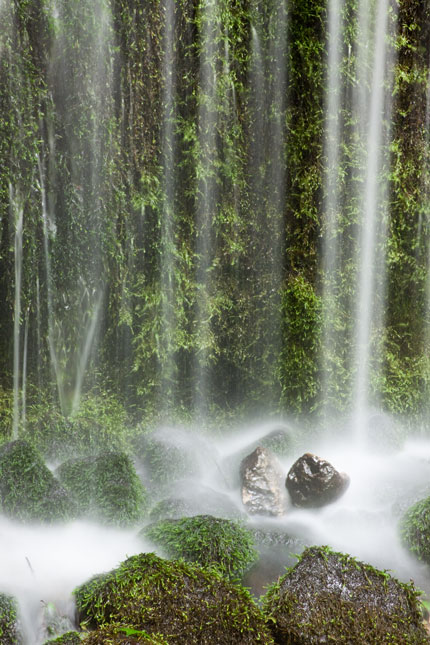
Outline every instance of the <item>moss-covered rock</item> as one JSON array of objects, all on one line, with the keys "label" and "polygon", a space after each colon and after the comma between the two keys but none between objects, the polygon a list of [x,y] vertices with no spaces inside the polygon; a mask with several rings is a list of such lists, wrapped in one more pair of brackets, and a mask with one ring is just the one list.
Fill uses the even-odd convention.
[{"label": "moss-covered rock", "polygon": [[276,643],[282,644],[289,643],[296,645],[317,645],[330,642],[361,645],[365,643],[380,644],[389,643],[419,645],[430,642],[422,623],[421,613],[419,609],[418,593],[412,584],[402,584],[387,573],[360,562],[347,555],[334,552],[326,547],[312,547],[305,550],[297,564],[269,589],[264,600],[264,609],[269,618],[269,624]]},{"label": "moss-covered rock", "polygon": [[17,605],[14,599],[8,595],[0,592],[0,645],[19,645],[22,641],[18,620],[17,611]]},{"label": "moss-covered rock", "polygon": [[152,634],[159,633],[176,645],[224,645],[269,644],[273,643],[260,610],[253,601],[247,590],[228,581],[215,571],[209,571],[181,561],[171,562],[160,558],[153,554],[140,554],[129,558],[112,572],[94,578],[74,591],[80,619],[93,629],[111,622],[124,623]]},{"label": "moss-covered rock", "polygon": [[81,634],[75,631],[69,631],[54,639],[49,640],[45,641],[44,645],[79,645],[82,643]]},{"label": "moss-covered rock", "polygon": [[403,516],[400,523],[400,531],[402,540],[406,547],[420,559],[430,565],[430,497],[427,497],[419,501],[409,508]]},{"label": "moss-covered rock", "polygon": [[196,563],[204,567],[210,566],[215,568],[222,574],[230,578],[240,578],[244,573],[258,558],[258,554],[255,548],[252,533],[240,523],[225,519],[216,518],[209,515],[199,515],[175,520],[171,519],[163,520],[146,527],[140,532],[141,536],[150,540],[157,546],[162,548],[166,557],[173,559],[183,558],[187,561]]},{"label": "moss-covered rock", "polygon": [[84,645],[106,645],[106,643],[114,645],[168,645],[168,641],[159,634],[148,634],[146,631],[137,629],[124,624],[114,624],[99,628],[89,633],[83,641]]},{"label": "moss-covered rock", "polygon": [[0,491],[1,507],[4,514],[10,517],[24,521],[35,521],[52,522],[72,519],[76,514],[76,505],[70,494],[63,488],[45,464],[35,449],[28,442],[17,440],[6,444],[0,447]]},{"label": "moss-covered rock", "polygon": [[73,459],[66,462],[59,467],[56,474],[61,482],[73,495],[78,502],[80,513],[96,519],[104,523],[122,526],[131,525],[135,523],[143,517],[146,505],[146,493],[130,459],[127,455],[120,453],[107,452],[97,456]]}]

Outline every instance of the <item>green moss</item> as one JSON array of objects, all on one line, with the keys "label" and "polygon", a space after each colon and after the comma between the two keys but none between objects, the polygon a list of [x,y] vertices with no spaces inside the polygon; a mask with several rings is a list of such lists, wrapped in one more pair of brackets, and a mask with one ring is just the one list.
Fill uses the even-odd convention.
[{"label": "green moss", "polygon": [[75,631],[70,631],[54,639],[49,640],[45,641],[44,645],[80,645],[82,641],[81,636],[82,635]]},{"label": "green moss", "polygon": [[402,540],[405,546],[421,560],[430,565],[430,497],[427,497],[410,507],[401,519],[400,526],[400,532]]},{"label": "green moss", "polygon": [[62,484],[72,493],[78,503],[80,512],[105,523],[123,526],[133,524],[143,517],[146,503],[146,494],[132,463],[128,456],[120,453],[107,452],[97,456],[73,459],[66,462],[57,469],[57,475]]},{"label": "green moss", "polygon": [[3,593],[0,593],[0,645],[18,645],[22,642],[17,615],[17,604],[13,598]]},{"label": "green moss", "polygon": [[76,514],[76,505],[70,495],[60,484],[46,466],[37,451],[25,441],[18,440],[1,446],[0,451],[0,493],[2,509],[5,514],[11,517],[25,521],[37,521],[52,522],[72,519]]},{"label": "green moss", "polygon": [[389,643],[422,645],[429,641],[423,626],[418,599],[419,594],[412,584],[402,584],[387,573],[360,562],[347,555],[334,552],[327,547],[312,547],[305,550],[297,564],[269,589],[264,600],[264,609],[269,618],[269,624],[276,643],[293,643],[297,645],[320,644],[329,642],[338,643],[360,643],[384,644]]},{"label": "green moss", "polygon": [[182,558],[190,562],[194,562],[204,567],[210,566],[215,568],[222,574],[230,578],[240,578],[243,574],[258,558],[258,554],[254,547],[254,542],[251,531],[239,523],[229,520],[216,518],[208,515],[199,515],[193,517],[178,519],[163,520],[144,528],[140,534],[143,538],[147,538],[164,550],[166,557],[174,559]]},{"label": "green moss", "polygon": [[112,622],[122,622],[150,633],[159,633],[176,645],[224,645],[269,644],[273,642],[265,626],[262,614],[245,589],[227,581],[217,572],[204,570],[197,566],[180,561],[172,562],[160,558],[153,554],[139,554],[128,559],[112,572],[94,578],[74,591],[80,619],[93,628]]},{"label": "green moss", "polygon": [[158,634],[148,634],[146,631],[137,629],[123,624],[116,624],[98,628],[86,636],[83,641],[87,645],[104,645],[108,644],[117,645],[132,645],[136,644],[151,645],[168,645],[168,641]]}]

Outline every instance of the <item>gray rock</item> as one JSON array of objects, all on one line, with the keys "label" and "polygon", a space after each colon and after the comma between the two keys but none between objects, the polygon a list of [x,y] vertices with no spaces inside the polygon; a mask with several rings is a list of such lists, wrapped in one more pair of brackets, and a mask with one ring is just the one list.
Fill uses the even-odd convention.
[{"label": "gray rock", "polygon": [[249,513],[277,516],[285,514],[287,506],[287,498],[282,483],[283,476],[281,467],[275,456],[263,447],[259,446],[242,461],[240,469],[242,502]]},{"label": "gray rock", "polygon": [[287,476],[285,484],[294,506],[305,508],[315,508],[323,506],[333,502],[342,496],[348,487],[350,482],[348,475],[344,473],[340,473],[327,461],[311,453],[306,453],[296,461],[291,468]]}]

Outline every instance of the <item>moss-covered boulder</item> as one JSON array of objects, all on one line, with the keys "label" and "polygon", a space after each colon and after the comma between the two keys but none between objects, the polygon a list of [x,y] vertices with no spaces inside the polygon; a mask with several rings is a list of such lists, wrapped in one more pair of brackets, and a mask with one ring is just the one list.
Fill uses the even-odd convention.
[{"label": "moss-covered boulder", "polygon": [[0,592],[0,645],[19,645],[22,641],[22,637],[19,625],[17,611],[17,605],[13,597]]},{"label": "moss-covered boulder", "polygon": [[151,509],[148,517],[153,521],[157,521],[163,519],[180,519],[184,517],[190,517],[201,514],[207,514],[234,520],[247,519],[247,515],[242,508],[238,508],[232,499],[227,495],[202,486],[195,487],[191,492],[188,485],[183,491],[178,485],[175,489],[175,495],[171,497],[167,497],[157,502]]},{"label": "moss-covered boulder", "polygon": [[81,634],[75,631],[69,631],[56,638],[45,641],[44,645],[81,645],[82,641]]},{"label": "moss-covered boulder", "polygon": [[152,634],[160,634],[175,645],[227,645],[267,644],[274,643],[267,629],[263,615],[252,599],[247,590],[228,581],[215,571],[209,571],[182,561],[173,562],[162,559],[153,554],[142,554],[131,557],[110,573],[98,576],[81,586],[74,592],[81,622],[86,621],[87,626],[95,629],[110,622],[123,623]]},{"label": "moss-covered boulder", "polygon": [[146,506],[146,494],[141,482],[129,457],[122,453],[107,452],[96,456],[72,459],[64,463],[58,468],[56,474],[63,485],[71,492],[78,503],[80,514],[88,516],[104,523],[120,526],[133,525],[143,517]]},{"label": "moss-covered boulder", "polygon": [[0,496],[2,512],[7,516],[24,521],[56,522],[62,520],[68,520],[76,516],[77,509],[74,501],[69,493],[57,480],[47,467],[39,454],[28,442],[17,440],[0,446]]},{"label": "moss-covered boulder", "polygon": [[409,508],[403,516],[400,523],[400,531],[402,540],[405,546],[422,561],[430,565],[430,497],[426,497]]},{"label": "moss-covered boulder", "polygon": [[102,627],[89,633],[83,640],[83,645],[105,645],[109,642],[109,645],[169,645],[167,640],[158,634],[149,634],[144,630],[137,629],[124,624],[115,624]]},{"label": "moss-covered boulder", "polygon": [[163,550],[165,556],[171,559],[183,558],[187,561],[196,563],[204,567],[210,566],[215,568],[222,574],[230,578],[240,578],[244,573],[258,558],[258,553],[254,547],[254,541],[251,531],[241,524],[230,520],[217,518],[209,515],[199,515],[175,520],[171,519],[163,520],[145,527],[139,534],[143,537],[151,541]]},{"label": "moss-covered boulder", "polygon": [[430,642],[423,626],[417,592],[413,585],[401,583],[387,573],[360,562],[347,555],[334,552],[326,547],[312,547],[305,550],[297,564],[269,589],[264,600],[264,610],[270,618],[269,624],[276,643],[282,644],[289,643],[296,645],[317,645],[325,643],[378,644],[394,643],[398,644],[421,645]]}]

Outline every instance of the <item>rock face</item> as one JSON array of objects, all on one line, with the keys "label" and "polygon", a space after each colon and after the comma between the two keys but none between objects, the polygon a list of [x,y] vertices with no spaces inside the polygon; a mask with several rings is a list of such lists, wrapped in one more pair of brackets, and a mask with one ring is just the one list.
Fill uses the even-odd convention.
[{"label": "rock face", "polygon": [[110,573],[95,577],[74,591],[80,621],[85,620],[88,628],[104,627],[110,623],[130,626],[135,629],[163,636],[170,643],[177,645],[266,645],[274,644],[262,613],[245,589],[226,580],[219,574],[182,561],[174,562],[161,559],[154,554],[139,554],[131,557]]},{"label": "rock face", "polygon": [[317,645],[331,643],[347,643],[354,645],[393,643],[397,644],[422,645],[430,642],[423,627],[417,592],[412,584],[403,584],[387,574],[341,553],[336,553],[325,547],[312,547],[305,550],[298,563],[273,586],[269,590],[264,601],[264,611],[273,618],[270,626],[275,642],[279,644],[293,643],[297,645]]},{"label": "rock face", "polygon": [[263,447],[259,446],[242,461],[240,469],[242,501],[248,512],[252,514],[259,514],[277,516],[284,515],[287,505],[287,499],[282,483],[282,471],[279,463],[275,456]]},{"label": "rock face", "polygon": [[288,473],[285,484],[294,506],[305,508],[313,508],[320,507],[333,502],[343,495],[349,485],[349,477],[344,473],[339,473],[330,463],[311,453],[306,453],[295,462]]}]

